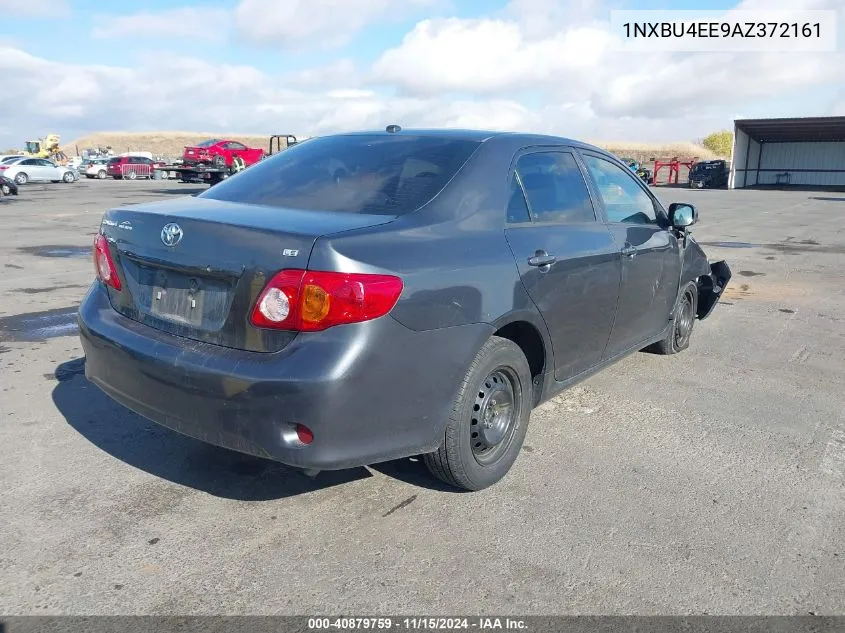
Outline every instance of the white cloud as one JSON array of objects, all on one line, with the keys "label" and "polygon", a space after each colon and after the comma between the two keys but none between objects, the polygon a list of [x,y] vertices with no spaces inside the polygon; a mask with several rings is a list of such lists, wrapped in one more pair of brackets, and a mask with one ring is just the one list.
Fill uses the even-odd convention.
[{"label": "white cloud", "polygon": [[234,15],[238,33],[243,40],[250,43],[268,47],[295,49],[312,48],[336,48],[346,43],[366,25],[376,22],[387,22],[408,17],[438,5],[440,0],[317,0],[240,0]]},{"label": "white cloud", "polygon": [[0,0],[0,14],[5,18],[59,18],[68,16],[70,12],[69,0]]},{"label": "white cloud", "polygon": [[183,7],[155,12],[144,12],[128,15],[95,15],[92,37],[99,39],[147,38],[186,38],[219,41],[225,39],[228,33],[228,24],[231,16],[228,11],[221,9]]},{"label": "white cloud", "polygon": [[[396,48],[384,52],[371,67],[362,67],[345,57],[323,66],[282,74],[264,72],[250,65],[222,64],[146,50],[131,66],[69,64],[45,59],[22,51],[14,42],[0,43],[0,111],[15,113],[13,125],[0,120],[0,146],[19,145],[23,136],[55,131],[67,139],[95,130],[147,131],[177,129],[264,134],[285,133],[308,136],[353,129],[378,129],[394,122],[406,127],[464,127],[545,132],[589,140],[684,141],[730,126],[733,112],[767,116],[845,114],[844,94],[813,100],[813,88],[838,86],[845,75],[844,53],[789,55],[767,53],[717,54],[626,54],[615,51],[607,25],[595,19],[598,4],[593,0],[580,0],[564,5],[556,0],[513,0],[510,6],[486,19],[427,19],[415,25]],[[285,31],[294,34],[276,43],[287,46],[347,37],[366,22],[385,19],[374,7],[386,12],[387,0],[313,0],[310,12],[297,0],[269,6],[263,36]],[[339,17],[353,4],[365,13],[341,28]],[[822,9],[835,0],[802,0]],[[240,8],[255,11],[255,0],[243,0]],[[152,20],[141,31],[162,33]],[[299,16],[300,22],[288,24],[280,15]],[[803,105],[794,97],[808,95]],[[336,15],[323,19],[330,8]],[[763,0],[745,0],[747,6]]]},{"label": "white cloud", "polygon": [[[630,117],[662,120],[693,116],[712,116],[764,96],[774,99],[793,96],[797,90],[807,90],[837,82],[845,73],[844,53],[706,53],[684,54],[620,52],[608,23],[596,19],[599,3],[594,0],[580,0],[567,5],[551,0],[514,0],[501,16],[481,19],[445,19],[420,21],[396,48],[384,52],[374,64],[370,78],[375,83],[395,86],[405,94],[431,97],[450,93],[486,97],[506,95],[520,101],[530,94],[533,102],[575,105],[599,118]],[[794,0],[792,8],[841,8],[838,0]],[[745,0],[740,9],[775,8],[771,0]]]},{"label": "white cloud", "polygon": [[501,91],[554,86],[566,81],[577,81],[580,76],[596,67],[605,55],[612,38],[608,32],[594,27],[580,27],[552,34],[547,38],[530,38],[525,35],[517,22],[504,20],[466,20],[454,19],[428,20],[418,23],[397,48],[386,51],[375,63],[373,69],[373,81],[394,84],[413,94],[434,94],[451,91],[493,94]]}]

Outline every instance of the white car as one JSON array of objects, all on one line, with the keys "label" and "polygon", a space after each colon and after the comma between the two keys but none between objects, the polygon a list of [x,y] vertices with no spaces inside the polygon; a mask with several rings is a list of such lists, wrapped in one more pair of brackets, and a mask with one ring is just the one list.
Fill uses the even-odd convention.
[{"label": "white car", "polygon": [[107,176],[107,164],[110,157],[105,157],[101,158],[97,158],[89,159],[83,166],[84,173],[87,178],[105,179]]},{"label": "white car", "polygon": [[8,154],[6,155],[0,155],[0,164],[6,164],[18,159],[27,157],[25,155],[17,154]]},{"label": "white car", "polygon": [[60,182],[72,183],[77,179],[71,168],[61,166],[47,159],[39,158],[28,158],[24,157],[7,163],[0,164],[0,174],[15,181],[19,186],[31,181]]}]

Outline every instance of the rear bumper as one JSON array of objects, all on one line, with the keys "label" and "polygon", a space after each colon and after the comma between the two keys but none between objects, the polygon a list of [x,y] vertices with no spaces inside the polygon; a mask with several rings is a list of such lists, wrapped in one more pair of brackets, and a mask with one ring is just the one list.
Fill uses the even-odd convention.
[{"label": "rear bumper", "polygon": [[[319,333],[300,334],[280,353],[260,353],[235,350],[174,336],[131,320],[113,310],[102,284],[93,284],[79,310],[80,334],[86,357],[86,377],[116,401],[152,421],[202,441],[304,468],[335,469],[364,465],[437,449],[458,385],[478,348],[493,331],[489,325],[479,324],[421,332],[410,331],[389,316],[366,323],[336,327]],[[295,423],[305,424],[314,432],[314,440],[308,447],[291,447],[281,437]]]}]

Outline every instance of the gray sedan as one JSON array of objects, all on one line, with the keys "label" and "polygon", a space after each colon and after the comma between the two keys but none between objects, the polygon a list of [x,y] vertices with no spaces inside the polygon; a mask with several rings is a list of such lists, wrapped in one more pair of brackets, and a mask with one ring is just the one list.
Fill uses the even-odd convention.
[{"label": "gray sedan", "polygon": [[403,131],[393,125],[383,132],[327,136],[291,147],[193,197],[115,208],[104,215],[95,244],[96,279],[79,308],[87,377],[118,402],[160,424],[205,441],[313,471],[344,468],[421,454],[434,475],[455,486],[476,491],[503,478],[519,454],[532,409],[576,382],[633,352],[649,347],[664,355],[687,349],[695,322],[708,317],[732,274],[725,262],[710,263],[688,230],[699,218],[692,204],[662,205],[627,165],[598,148],[564,138],[475,131]]}]

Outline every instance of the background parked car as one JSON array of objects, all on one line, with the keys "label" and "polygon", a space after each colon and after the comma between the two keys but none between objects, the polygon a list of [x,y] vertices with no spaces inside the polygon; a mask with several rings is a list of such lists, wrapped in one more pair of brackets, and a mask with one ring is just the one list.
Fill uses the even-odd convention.
[{"label": "background parked car", "polygon": [[16,183],[12,180],[4,176],[0,176],[0,197],[4,196],[13,195],[18,195],[18,187]]},{"label": "background parked car", "polygon": [[206,164],[218,167],[231,167],[236,156],[242,158],[246,167],[261,160],[266,152],[261,148],[250,148],[239,142],[229,140],[211,139],[194,146],[185,147],[183,154],[183,163],[187,165]]},{"label": "background parked car", "polygon": [[20,158],[4,164],[0,164],[0,174],[15,181],[19,186],[31,181],[54,182],[73,182],[77,179],[72,169],[61,166],[47,159],[41,158]]},{"label": "background parked car", "polygon": [[137,178],[157,178],[161,177],[161,173],[156,168],[156,164],[152,159],[145,156],[118,156],[108,160],[106,170],[108,175],[115,179],[126,179],[133,180]]},{"label": "background parked car", "polygon": [[0,156],[0,164],[6,164],[22,158],[27,158],[27,156],[22,154],[10,154],[8,155],[4,155]]},{"label": "background parked car", "polygon": [[81,168],[86,177],[89,178],[105,179],[108,175],[107,170],[107,166],[110,158],[97,157],[86,161]]}]

